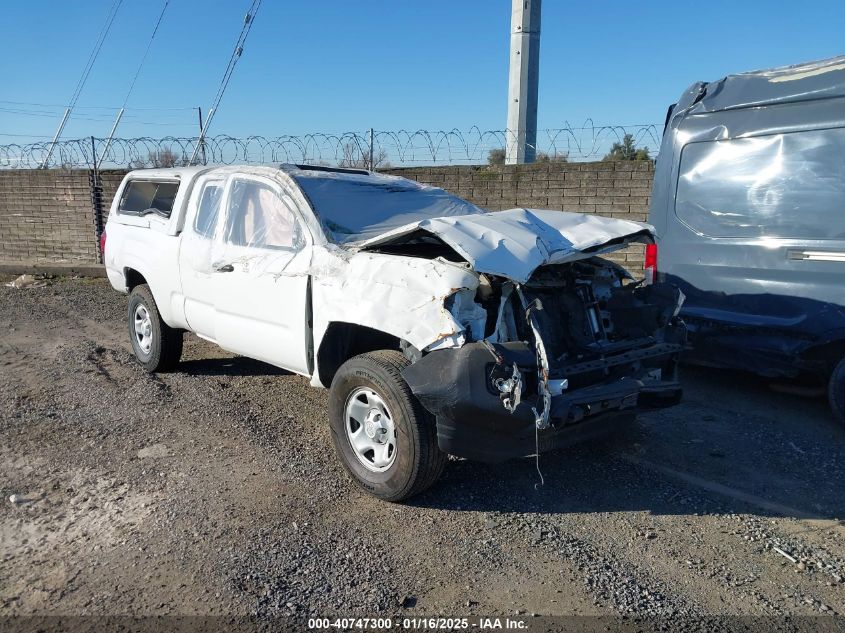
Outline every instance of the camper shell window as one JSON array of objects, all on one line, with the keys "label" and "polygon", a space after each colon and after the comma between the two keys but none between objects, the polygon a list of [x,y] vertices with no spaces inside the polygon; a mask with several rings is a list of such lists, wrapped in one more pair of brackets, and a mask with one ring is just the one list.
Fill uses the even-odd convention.
[{"label": "camper shell window", "polygon": [[152,213],[166,218],[170,217],[180,182],[165,181],[133,180],[128,183],[124,189],[119,206],[119,213],[131,215],[145,215]]}]

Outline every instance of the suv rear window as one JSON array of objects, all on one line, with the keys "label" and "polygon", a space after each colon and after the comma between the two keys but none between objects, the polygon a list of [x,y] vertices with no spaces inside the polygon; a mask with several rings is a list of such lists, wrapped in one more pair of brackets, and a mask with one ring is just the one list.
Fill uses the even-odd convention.
[{"label": "suv rear window", "polygon": [[179,185],[179,182],[170,182],[135,180],[128,183],[124,190],[120,201],[119,212],[132,215],[145,215],[149,213],[154,213],[166,218],[170,217]]}]

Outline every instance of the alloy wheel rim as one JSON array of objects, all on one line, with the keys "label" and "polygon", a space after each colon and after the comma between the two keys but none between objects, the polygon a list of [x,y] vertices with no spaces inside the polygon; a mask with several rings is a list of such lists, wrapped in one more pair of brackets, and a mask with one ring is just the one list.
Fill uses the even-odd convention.
[{"label": "alloy wheel rim", "polygon": [[153,341],[152,322],[149,311],[145,305],[141,304],[135,307],[134,316],[134,329],[136,341],[139,348],[144,354],[149,354],[151,350]]},{"label": "alloy wheel rim", "polygon": [[392,415],[384,401],[375,391],[367,387],[359,387],[350,394],[346,402],[344,424],[348,441],[359,463],[371,472],[383,472],[390,468],[394,462],[397,454],[396,431]]}]

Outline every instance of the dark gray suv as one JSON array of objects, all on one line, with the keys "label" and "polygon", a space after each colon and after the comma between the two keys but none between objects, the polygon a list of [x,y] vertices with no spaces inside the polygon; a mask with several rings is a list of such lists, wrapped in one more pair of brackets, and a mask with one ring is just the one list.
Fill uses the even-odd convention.
[{"label": "dark gray suv", "polygon": [[705,364],[746,369],[770,377],[814,376],[826,382],[832,409],[839,422],[845,423],[845,115],[845,56],[801,65],[732,75],[714,82],[692,84],[669,111],[655,175],[650,220],[658,233],[657,254],[651,253],[649,262],[662,278],[679,286],[687,297],[681,315],[688,326],[692,348],[688,358]]}]

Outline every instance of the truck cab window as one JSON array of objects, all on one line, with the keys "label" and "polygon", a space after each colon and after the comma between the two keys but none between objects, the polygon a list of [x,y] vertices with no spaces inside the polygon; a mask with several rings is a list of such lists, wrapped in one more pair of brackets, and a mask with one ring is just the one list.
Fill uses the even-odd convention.
[{"label": "truck cab window", "polygon": [[225,234],[225,240],[231,244],[261,248],[290,249],[299,249],[302,245],[302,236],[300,226],[290,205],[270,186],[254,181],[238,180],[233,184],[229,202]]},{"label": "truck cab window", "polygon": [[197,234],[208,238],[212,237],[216,228],[223,188],[223,183],[219,182],[211,182],[204,185],[199,199],[197,212],[194,223],[194,229]]}]

